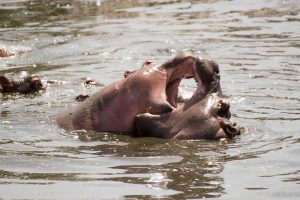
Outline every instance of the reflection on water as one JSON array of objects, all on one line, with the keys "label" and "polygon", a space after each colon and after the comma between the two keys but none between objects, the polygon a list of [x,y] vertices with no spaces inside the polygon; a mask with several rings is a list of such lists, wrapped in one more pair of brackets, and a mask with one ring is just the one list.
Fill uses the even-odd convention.
[{"label": "reflection on water", "polygon": [[[300,101],[299,86],[300,3],[296,0],[248,1],[235,0],[177,1],[169,0],[133,1],[127,0],[113,1],[105,0],[89,1],[73,0],[49,1],[5,0],[0,2],[0,47],[16,53],[15,56],[0,59],[0,74],[12,73],[24,70],[37,74],[47,80],[61,80],[66,84],[50,84],[45,92],[37,95],[4,95],[0,101],[0,198],[7,199],[195,199],[205,198],[236,199],[257,199],[264,196],[268,199],[298,199],[300,195],[298,188],[300,183],[299,142]],[[131,70],[140,67],[144,60],[149,59],[159,63],[168,59],[182,49],[189,49],[200,55],[214,58],[221,65],[222,83],[223,91],[231,102],[231,112],[235,121],[246,129],[244,134],[232,141],[187,141],[165,140],[154,138],[132,138],[127,136],[103,133],[65,132],[57,127],[54,120],[57,113],[68,106],[77,104],[75,97],[79,94],[90,94],[97,91],[102,87],[87,88],[81,85],[82,78],[90,77],[105,85],[121,78],[125,70]],[[185,81],[181,86],[182,93],[191,93],[196,89],[192,81]]]}]

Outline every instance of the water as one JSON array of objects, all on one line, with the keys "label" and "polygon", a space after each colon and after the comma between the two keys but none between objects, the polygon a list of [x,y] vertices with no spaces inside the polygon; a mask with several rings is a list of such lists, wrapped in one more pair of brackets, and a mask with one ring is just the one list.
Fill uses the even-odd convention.
[{"label": "water", "polygon": [[[170,0],[134,1],[127,0],[111,1],[73,1],[69,0],[53,1],[1,0],[0,5],[0,45],[19,53],[16,57],[0,58],[0,73],[12,73],[24,70],[35,73],[48,80],[62,80],[67,84],[52,84],[41,95],[6,95],[0,101],[0,199],[198,199],[203,198],[226,199],[300,199],[299,127],[300,101],[299,71],[300,63],[300,4],[298,0],[272,0],[268,1],[238,0],[174,1]],[[189,49],[200,55],[212,58],[220,64],[223,91],[231,102],[232,120],[245,127],[245,133],[234,140],[224,141],[188,141],[166,140],[154,138],[133,138],[126,136],[103,133],[65,132],[57,127],[54,120],[56,114],[67,107],[76,103],[74,99],[78,94],[92,94],[102,87],[86,88],[80,84],[83,77],[90,77],[106,85],[121,78],[125,70],[132,70],[140,67],[144,60],[151,59],[158,63],[165,62],[182,49]],[[194,81],[184,81],[181,86],[182,93],[189,94],[196,90]]]}]

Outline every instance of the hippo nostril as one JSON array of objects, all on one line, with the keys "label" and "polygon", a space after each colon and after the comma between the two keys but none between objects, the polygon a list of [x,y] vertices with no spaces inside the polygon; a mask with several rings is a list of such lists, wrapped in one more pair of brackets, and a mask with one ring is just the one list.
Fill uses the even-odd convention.
[{"label": "hippo nostril", "polygon": [[232,138],[237,135],[240,135],[241,133],[241,128],[236,125],[235,123],[231,123],[229,120],[222,118],[218,118],[221,128],[224,130],[227,135],[227,137]]}]

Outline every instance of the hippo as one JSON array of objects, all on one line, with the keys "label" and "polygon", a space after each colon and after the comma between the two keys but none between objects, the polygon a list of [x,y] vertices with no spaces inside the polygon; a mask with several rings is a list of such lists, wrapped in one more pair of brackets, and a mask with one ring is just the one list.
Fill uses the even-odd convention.
[{"label": "hippo", "polygon": [[196,79],[198,82],[197,89],[190,99],[179,106],[171,112],[158,115],[147,113],[137,115],[135,122],[136,129],[133,136],[145,136],[165,138],[188,139],[210,139],[231,138],[241,133],[241,129],[229,121],[231,114],[229,110],[230,106],[229,102],[223,98],[222,89],[221,91],[219,68],[218,64],[213,61],[206,59],[201,59],[197,65],[196,63]]},{"label": "hippo", "polygon": [[171,112],[158,115],[147,113],[137,115],[135,120],[136,126],[135,136],[145,136],[165,138],[186,139],[211,139],[232,138],[237,135],[240,135],[240,129],[229,121],[230,116],[229,111],[230,105],[228,101],[221,97],[216,93],[210,93],[196,103],[189,102],[194,100],[191,99]]},{"label": "hippo", "polygon": [[45,87],[42,83],[41,79],[36,75],[35,74],[31,74],[25,71],[22,71],[17,74],[17,78],[13,80],[10,79],[5,76],[0,76],[0,94],[5,93],[9,93],[16,92],[25,94],[28,93],[33,92],[37,92],[45,89]]},{"label": "hippo", "polygon": [[137,115],[143,113],[160,114],[170,112],[177,107],[177,102],[178,86],[183,78],[195,78],[195,69],[198,58],[191,54],[187,53],[180,53],[174,58],[160,65],[153,64],[153,62],[145,62],[142,68],[133,72],[126,74],[124,79],[115,82],[105,87],[95,94],[90,96],[78,105],[57,115],[57,122],[60,127],[66,130],[81,130],[105,132],[133,133],[135,130],[134,120]]}]

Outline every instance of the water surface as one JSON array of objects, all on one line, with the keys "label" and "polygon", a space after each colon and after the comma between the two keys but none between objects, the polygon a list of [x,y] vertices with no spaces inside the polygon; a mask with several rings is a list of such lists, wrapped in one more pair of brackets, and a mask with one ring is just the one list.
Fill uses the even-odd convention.
[{"label": "water surface", "polygon": [[[0,59],[0,74],[9,74],[24,70],[35,73],[48,80],[62,80],[67,84],[52,84],[41,95],[6,95],[0,101],[0,199],[197,199],[204,198],[227,199],[299,199],[300,169],[299,153],[300,133],[300,88],[299,84],[300,52],[300,3],[296,0],[232,0],[179,1],[165,0],[138,1],[122,0],[117,1],[69,0],[53,1],[1,0],[0,5],[0,45],[19,54],[17,56]],[[88,88],[81,85],[82,78],[90,77],[105,85],[120,79],[123,75],[124,71],[139,68],[144,60],[151,59],[161,64],[183,49],[188,49],[200,55],[212,58],[220,64],[222,89],[231,103],[232,120],[246,128],[245,133],[236,139],[227,141],[188,141],[166,140],[154,138],[133,138],[126,136],[104,133],[66,132],[58,128],[54,120],[56,114],[69,106],[77,104],[74,99],[79,94],[92,94],[102,87]],[[195,89],[195,83],[185,80],[181,85],[182,94],[191,94]]]}]

